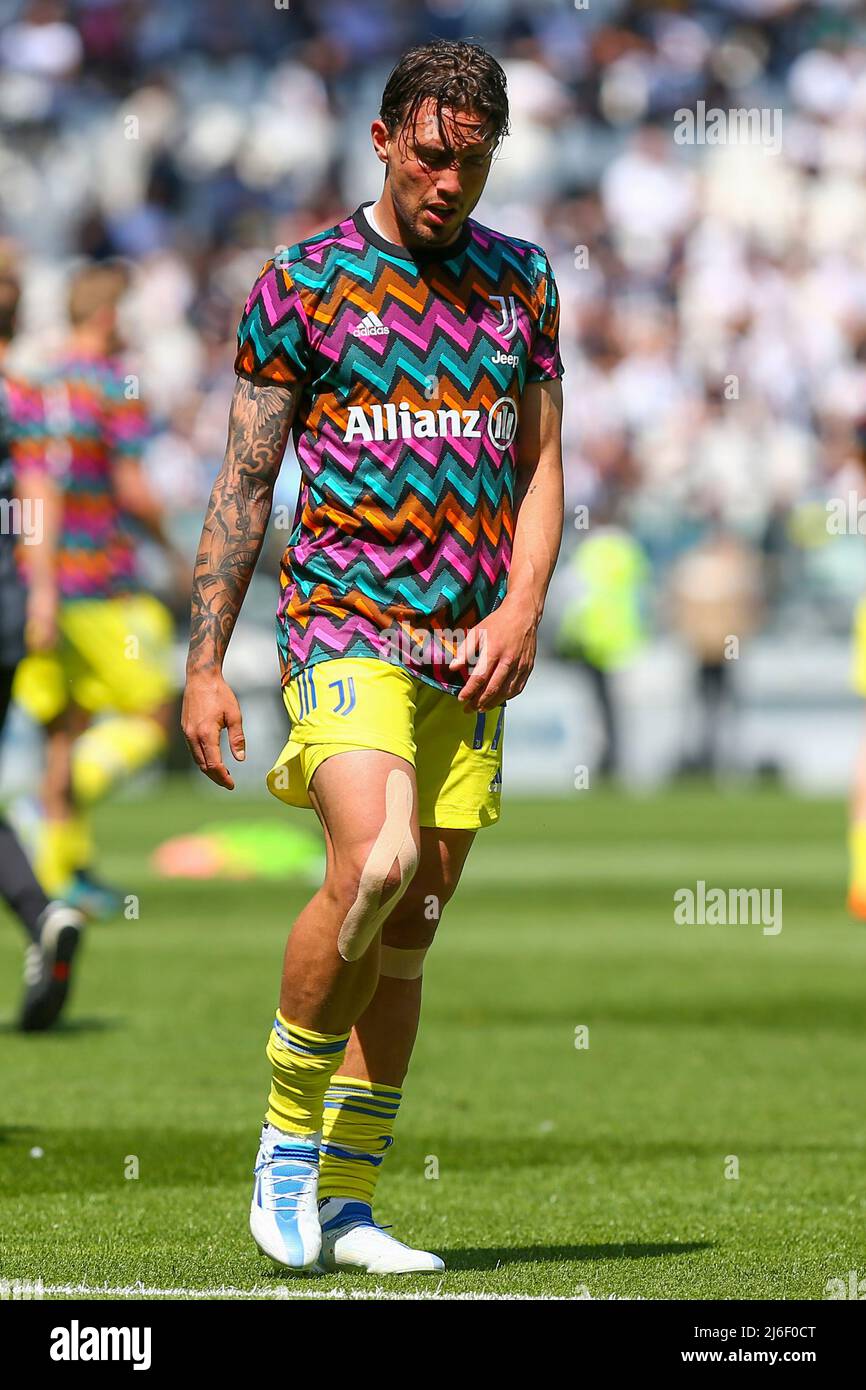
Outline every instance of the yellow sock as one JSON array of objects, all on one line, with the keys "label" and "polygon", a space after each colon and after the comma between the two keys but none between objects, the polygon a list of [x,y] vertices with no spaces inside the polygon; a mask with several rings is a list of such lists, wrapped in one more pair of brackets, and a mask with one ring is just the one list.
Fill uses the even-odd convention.
[{"label": "yellow sock", "polygon": [[349,1034],[331,1035],[305,1029],[287,1021],[278,1010],[266,1051],[273,1070],[266,1121],[282,1130],[307,1135],[317,1134],[321,1130],[323,1101],[331,1076],[343,1059]]},{"label": "yellow sock", "polygon": [[328,1088],[324,1101],[323,1134],[320,1150],[319,1198],[344,1197],[372,1205],[376,1185],[385,1154],[393,1142],[392,1133],[402,1095],[400,1088],[340,1075],[335,1077]]},{"label": "yellow sock", "polygon": [[48,897],[61,896],[68,886],[69,881],[76,870],[86,866],[92,858],[92,844],[88,820],[82,816],[72,816],[64,820],[46,820],[40,827],[34,863],[34,872]]},{"label": "yellow sock", "polygon": [[119,716],[97,721],[76,740],[73,755],[73,787],[76,800],[80,803],[90,804],[106,795],[116,783],[140,770],[162,753],[167,743],[166,731],[156,719],[146,716]]}]

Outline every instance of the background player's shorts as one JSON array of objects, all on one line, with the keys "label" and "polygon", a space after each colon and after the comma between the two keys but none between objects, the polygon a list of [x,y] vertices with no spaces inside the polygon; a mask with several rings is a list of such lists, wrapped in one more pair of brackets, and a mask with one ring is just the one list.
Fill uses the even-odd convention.
[{"label": "background player's shorts", "polygon": [[397,665],[371,657],[327,659],[304,669],[283,689],[284,700],[292,726],[290,737],[266,780],[271,793],[288,804],[310,808],[308,786],[318,766],[334,753],[359,749],[375,749],[395,754],[415,766],[421,826],[477,829],[497,822],[500,811],[505,704],[482,713],[466,712],[455,696],[422,682]]},{"label": "background player's shorts", "polygon": [[855,611],[853,630],[853,661],[852,680],[854,688],[859,695],[866,697],[866,599],[860,599]]},{"label": "background player's shorts", "polygon": [[36,722],[46,723],[58,716],[72,702],[93,714],[109,710],[124,714],[146,714],[156,709],[175,693],[171,670],[172,617],[166,607],[150,594],[136,594],[112,598],[68,600],[61,605],[58,623],[59,641],[55,651],[29,654],[18,668],[13,691],[14,698]]}]

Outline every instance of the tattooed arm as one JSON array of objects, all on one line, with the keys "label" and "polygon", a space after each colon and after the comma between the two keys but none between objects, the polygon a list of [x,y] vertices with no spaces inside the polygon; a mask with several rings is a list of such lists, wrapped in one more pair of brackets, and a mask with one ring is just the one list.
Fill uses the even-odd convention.
[{"label": "tattooed arm", "polygon": [[210,496],[196,560],[192,596],[192,620],[181,726],[199,770],[219,785],[232,790],[235,784],[222,759],[220,741],[222,728],[227,729],[229,745],[236,760],[244,759],[245,748],[240,707],[234,694],[221,675],[224,657],[262,546],[271,511],[273,494],[300,392],[238,378],[233,395],[225,457]]}]

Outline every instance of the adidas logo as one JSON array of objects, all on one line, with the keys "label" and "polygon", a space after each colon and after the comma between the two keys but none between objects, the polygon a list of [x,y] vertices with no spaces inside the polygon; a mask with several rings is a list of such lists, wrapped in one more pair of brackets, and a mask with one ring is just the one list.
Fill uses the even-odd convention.
[{"label": "adidas logo", "polygon": [[374,311],[370,311],[351,332],[353,336],[363,337],[372,336],[388,336],[389,330]]},{"label": "adidas logo", "polygon": [[488,793],[501,792],[502,788],[502,782],[501,769],[497,769],[495,774],[488,787]]}]

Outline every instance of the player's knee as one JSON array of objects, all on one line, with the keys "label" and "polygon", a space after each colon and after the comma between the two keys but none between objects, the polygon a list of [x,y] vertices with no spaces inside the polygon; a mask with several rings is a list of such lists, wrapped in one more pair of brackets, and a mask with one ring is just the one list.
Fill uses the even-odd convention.
[{"label": "player's knee", "polygon": [[405,892],[417,868],[417,852],[408,842],[405,851],[388,866],[371,864],[369,859],[356,865],[344,876],[337,895],[343,915],[338,937],[338,950],[346,961],[357,960],[365,953],[375,936]]},{"label": "player's knee", "polygon": [[411,831],[411,826],[407,826],[406,833],[396,855],[382,881],[381,894],[382,905],[389,905],[393,908],[410,889],[419,865],[419,849]]},{"label": "player's knee", "polygon": [[382,945],[396,951],[427,951],[433,943],[438,925],[438,918],[429,918],[419,917],[417,913],[405,914],[402,910],[404,899],[389,917],[383,929],[382,938]]},{"label": "player's knee", "polygon": [[432,881],[426,877],[415,877],[402,897],[389,923],[389,930],[406,938],[407,945],[430,945],[446,906],[454,894],[458,881],[457,877],[442,875]]},{"label": "player's knee", "polygon": [[402,862],[395,861],[390,870],[386,875],[382,884],[381,893],[381,902],[383,906],[389,903],[396,904],[406,891],[417,869],[417,858],[411,849]]},{"label": "player's knee", "polygon": [[387,901],[400,899],[410,887],[418,867],[418,851],[411,834],[411,828],[407,825],[406,835],[391,860],[387,863],[379,851],[375,840],[359,842],[335,869],[330,884],[332,895],[347,909],[356,903],[365,914],[377,912]]},{"label": "player's knee", "polygon": [[408,777],[399,770],[390,775],[385,819],[376,837],[354,848],[348,864],[344,862],[340,896],[345,902],[351,897],[338,937],[338,949],[345,960],[357,960],[362,956],[393,908],[408,888],[418,868],[419,850],[412,828],[412,792]]},{"label": "player's knee", "polygon": [[383,960],[381,973],[399,978],[413,978],[422,972],[424,957],[432,945],[446,904],[452,895],[457,884],[447,884],[440,879],[432,884],[416,877],[394,907],[385,924],[382,935]]}]

